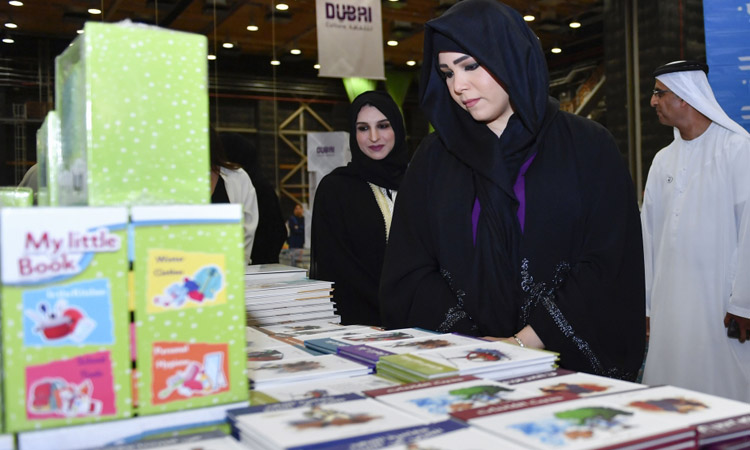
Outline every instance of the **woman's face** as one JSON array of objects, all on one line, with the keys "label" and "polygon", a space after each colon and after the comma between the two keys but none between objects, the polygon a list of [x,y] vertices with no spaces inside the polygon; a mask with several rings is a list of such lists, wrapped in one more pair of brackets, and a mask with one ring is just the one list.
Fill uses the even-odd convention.
[{"label": "woman's face", "polygon": [[470,113],[474,120],[486,124],[495,134],[500,135],[505,128],[508,120],[513,113],[508,94],[498,81],[478,63],[471,55],[455,52],[441,52],[438,57],[439,69],[444,77],[451,96],[457,104]]},{"label": "woman's face", "polygon": [[370,158],[374,160],[382,160],[391,152],[395,144],[395,134],[390,122],[382,112],[375,107],[370,105],[365,105],[359,111],[355,127],[357,142],[362,152]]}]

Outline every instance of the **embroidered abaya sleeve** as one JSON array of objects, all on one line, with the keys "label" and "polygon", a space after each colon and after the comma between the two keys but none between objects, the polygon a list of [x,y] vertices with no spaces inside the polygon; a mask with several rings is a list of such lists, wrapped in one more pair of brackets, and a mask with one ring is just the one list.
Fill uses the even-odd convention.
[{"label": "embroidered abaya sleeve", "polygon": [[437,225],[433,209],[441,207],[432,195],[430,180],[435,173],[436,150],[429,145],[435,140],[433,135],[425,139],[413,159],[402,182],[395,208],[381,279],[380,302],[383,325],[388,328],[417,327],[446,332],[476,333],[476,326],[463,308],[461,292],[454,293],[441,268],[437,254],[439,246]]}]

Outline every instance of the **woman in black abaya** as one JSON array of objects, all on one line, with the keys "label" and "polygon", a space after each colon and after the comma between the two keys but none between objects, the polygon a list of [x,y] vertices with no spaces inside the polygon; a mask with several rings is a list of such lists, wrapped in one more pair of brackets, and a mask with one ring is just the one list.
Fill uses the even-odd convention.
[{"label": "woman in black abaya", "polygon": [[355,98],[350,108],[350,145],[352,160],[347,166],[338,168],[323,178],[315,191],[311,235],[311,258],[310,277],[335,282],[334,295],[337,311],[344,324],[380,325],[381,321],[378,302],[378,289],[383,261],[396,195],[408,162],[408,157],[403,120],[397,105],[387,93],[369,90]]},{"label": "woman in black abaya", "polygon": [[560,352],[561,367],[625,379],[635,379],[643,357],[645,334],[645,309],[641,230],[632,181],[608,130],[591,121],[559,110],[557,102],[548,96],[548,73],[539,41],[517,12],[494,0],[464,0],[426,24],[420,102],[436,131],[422,142],[401,185],[382,276],[380,297],[384,326],[391,328],[417,326],[440,331],[505,338],[508,342]]}]

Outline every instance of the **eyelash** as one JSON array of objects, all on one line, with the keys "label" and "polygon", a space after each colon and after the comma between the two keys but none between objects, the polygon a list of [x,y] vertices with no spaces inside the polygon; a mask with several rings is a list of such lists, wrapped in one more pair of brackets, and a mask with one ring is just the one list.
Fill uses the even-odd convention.
[{"label": "eyelash", "polygon": [[[380,129],[387,129],[391,128],[391,127],[390,123],[381,123],[376,126]],[[365,132],[369,130],[369,126],[360,126],[356,128],[358,132]]]},{"label": "eyelash", "polygon": [[[463,68],[463,70],[468,72],[476,70],[480,67],[480,64],[476,62],[465,65]],[[453,74],[453,71],[440,71],[441,76],[445,80],[452,78]]]}]

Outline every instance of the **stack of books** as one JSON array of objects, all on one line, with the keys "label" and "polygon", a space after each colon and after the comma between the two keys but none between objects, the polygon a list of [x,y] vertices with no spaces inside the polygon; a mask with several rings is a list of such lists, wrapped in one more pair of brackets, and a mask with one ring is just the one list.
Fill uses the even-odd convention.
[{"label": "stack of books", "polygon": [[416,351],[409,353],[389,355],[380,357],[376,365],[378,375],[404,382],[414,382],[449,376],[466,375],[475,375],[483,378],[496,379],[532,374],[552,370],[555,366],[558,354],[547,351],[520,347],[500,341],[480,341],[474,344]]},{"label": "stack of books", "polygon": [[279,280],[275,281],[269,280],[256,283],[248,282],[246,277],[245,292],[245,302],[247,317],[247,324],[255,326],[267,326],[281,324],[304,323],[310,321],[319,321],[340,322],[340,316],[335,314],[335,306],[332,300],[333,282],[306,279]]},{"label": "stack of books", "polygon": [[529,449],[564,449],[579,450],[602,449],[692,449],[710,442],[718,442],[729,439],[741,432],[740,427],[724,427],[715,425],[732,421],[738,426],[745,417],[745,433],[750,427],[747,420],[750,415],[750,404],[743,403],[672,386],[660,386],[582,398],[566,393],[509,402],[453,413],[452,416],[471,425],[515,442]]},{"label": "stack of books", "polygon": [[[386,331],[377,329],[349,327],[348,329],[340,330],[337,332],[332,332],[307,336],[304,340],[305,347],[325,353],[335,354],[339,354],[341,349],[350,346],[356,346],[383,343],[389,343],[393,344],[419,338],[423,338],[436,335],[433,332],[417,328],[409,328],[390,330]],[[369,364],[377,361],[372,361],[365,358],[362,362]],[[342,353],[341,355],[347,357],[353,356],[356,360],[356,355]]]},{"label": "stack of books", "polygon": [[286,359],[275,361],[247,361],[248,375],[252,388],[259,389],[304,381],[312,381],[324,379],[343,378],[354,377],[371,373],[372,369],[364,365],[333,355],[314,356],[310,355],[305,357]]},{"label": "stack of books", "polygon": [[[454,334],[443,334],[427,333],[419,329],[405,329],[399,330],[416,337],[394,340],[371,340],[364,344],[339,346],[337,350],[339,355],[362,362],[375,365],[381,356],[409,353],[417,351],[437,349],[444,349],[457,346],[478,344],[486,341],[478,338]],[[362,342],[350,339],[339,339],[344,342],[355,343]]]},{"label": "stack of books", "polygon": [[374,375],[364,375],[348,378],[338,378],[292,383],[252,390],[250,394],[250,405],[256,405],[317,398],[352,393],[361,394],[366,391],[399,385],[400,384]]},{"label": "stack of books", "polygon": [[248,361],[276,361],[284,359],[304,357],[310,356],[310,352],[306,351],[304,347],[296,346],[281,340],[276,339],[254,327],[246,327],[247,351]]}]

